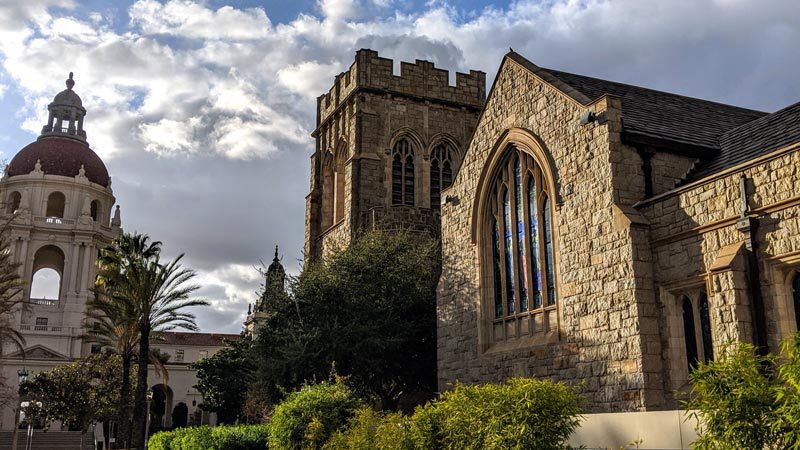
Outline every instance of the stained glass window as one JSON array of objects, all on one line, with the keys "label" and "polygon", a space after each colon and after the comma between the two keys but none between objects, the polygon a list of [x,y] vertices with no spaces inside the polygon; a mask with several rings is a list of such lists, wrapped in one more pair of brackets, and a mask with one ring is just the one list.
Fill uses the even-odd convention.
[{"label": "stained glass window", "polygon": [[704,354],[704,363],[714,360],[713,351],[712,332],[710,323],[708,297],[702,293],[698,301],[698,308],[699,312],[702,337],[702,341]]},{"label": "stained glass window", "polygon": [[515,311],[515,288],[513,260],[513,246],[512,242],[514,235],[512,230],[511,213],[511,207],[508,189],[505,189],[503,196],[503,213],[504,233],[505,253],[506,275],[506,293],[507,313],[512,315]]},{"label": "stained glass window", "polygon": [[[502,320],[537,314],[544,308],[556,304],[555,285],[554,248],[551,205],[545,190],[546,185],[540,167],[530,154],[510,146],[508,154],[499,165],[492,184],[487,226],[490,227],[487,238],[492,244],[487,250],[491,256],[491,274],[487,274],[493,285],[489,291],[494,295],[493,304],[495,318]],[[510,331],[502,337],[528,335],[527,328]]]},{"label": "stained glass window", "polygon": [[406,139],[400,139],[395,144],[392,151],[392,204],[414,206],[414,164],[413,149],[411,143]]},{"label": "stained glass window", "polygon": [[497,219],[493,218],[492,221],[492,251],[494,290],[494,295],[495,317],[502,317],[503,315],[501,269],[499,236]]},{"label": "stained glass window", "polygon": [[531,290],[533,294],[533,309],[542,307],[542,299],[540,290],[541,284],[541,274],[539,260],[539,228],[538,224],[539,218],[537,202],[537,193],[535,179],[532,173],[529,177],[527,189],[528,195],[529,223],[530,249],[529,253],[530,269],[532,273],[532,283]]},{"label": "stained glass window", "polygon": [[431,153],[430,182],[430,204],[432,209],[439,209],[441,205],[441,192],[449,187],[452,183],[452,178],[453,154],[449,145],[443,144],[436,145]]}]

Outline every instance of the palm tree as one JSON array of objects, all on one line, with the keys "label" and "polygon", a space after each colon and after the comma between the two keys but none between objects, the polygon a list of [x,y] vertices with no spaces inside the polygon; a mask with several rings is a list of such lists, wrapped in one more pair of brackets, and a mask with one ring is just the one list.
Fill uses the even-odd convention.
[{"label": "palm tree", "polygon": [[[117,288],[125,285],[125,277],[134,265],[139,265],[159,255],[161,248],[161,241],[150,242],[148,235],[125,233],[114,240],[111,245],[103,249],[97,263],[99,269],[94,290],[95,296],[87,302],[87,319],[85,325],[85,337],[87,341],[98,343],[121,356],[123,368],[121,391],[117,420],[117,439],[116,446],[124,448],[131,440],[131,405],[130,400],[131,384],[130,380],[132,364],[137,355],[139,340],[138,324],[139,320],[137,306],[127,297],[116,295]],[[154,366],[166,374],[166,371],[156,358]]]},{"label": "palm tree", "polygon": [[[139,339],[138,355],[149,355],[151,338],[157,333],[179,328],[192,331],[197,330],[194,315],[185,311],[187,307],[208,305],[207,301],[189,298],[200,286],[188,283],[197,275],[193,270],[184,268],[179,264],[184,255],[179,256],[174,260],[163,265],[160,261],[160,254],[137,261],[129,266],[124,276],[114,281],[113,295],[121,301],[129,302],[135,309]],[[143,448],[145,440],[147,376],[148,362],[147,358],[140,358],[139,362],[134,402],[134,413],[132,443],[135,448]]]},{"label": "palm tree", "polygon": [[[95,287],[96,297],[87,301],[87,315],[84,338],[89,342],[97,343],[114,353],[118,354],[122,360],[122,382],[120,388],[120,398],[117,410],[117,431],[116,448],[127,448],[127,444],[131,441],[131,369],[133,362],[138,362],[139,337],[138,328],[138,319],[135,315],[135,308],[123,299],[117,299],[107,293],[103,287]],[[168,383],[168,373],[160,354],[154,349],[149,355],[148,360],[154,367],[158,375]]]}]

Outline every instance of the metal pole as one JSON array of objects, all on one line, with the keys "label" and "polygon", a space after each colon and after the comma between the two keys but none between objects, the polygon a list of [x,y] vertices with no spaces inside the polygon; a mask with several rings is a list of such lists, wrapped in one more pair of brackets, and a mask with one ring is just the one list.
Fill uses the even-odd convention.
[{"label": "metal pole", "polygon": [[151,419],[151,415],[150,404],[151,402],[148,398],[147,405],[147,413],[146,428],[144,440],[144,448],[147,449],[148,447],[148,443],[149,431]]},{"label": "metal pole", "polygon": [[12,443],[11,450],[17,450],[18,442],[18,434],[20,415],[21,405],[21,401],[18,399],[17,406],[15,409],[14,424],[14,428],[12,436]]},{"label": "metal pole", "polygon": [[28,427],[26,443],[26,450],[30,450],[31,449],[32,441],[33,430],[32,423],[29,423]]}]

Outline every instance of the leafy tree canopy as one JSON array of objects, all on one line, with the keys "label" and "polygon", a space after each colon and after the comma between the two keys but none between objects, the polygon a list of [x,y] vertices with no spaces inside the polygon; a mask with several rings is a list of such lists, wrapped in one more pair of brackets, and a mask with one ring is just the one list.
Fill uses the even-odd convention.
[{"label": "leafy tree canopy", "polygon": [[361,394],[375,396],[388,408],[396,408],[402,397],[434,392],[436,380],[436,309],[435,292],[440,262],[438,243],[424,235],[409,233],[388,233],[376,231],[361,235],[346,248],[320,261],[311,262],[297,280],[292,281],[292,295],[270,295],[266,307],[268,315],[258,332],[257,354],[259,382],[277,398],[282,390],[296,389],[307,381],[327,379],[333,367],[338,374],[346,376]]},{"label": "leafy tree canopy", "polygon": [[[253,372],[255,368],[252,356],[252,340],[244,335],[237,340],[227,342],[227,346],[213,355],[193,363],[190,367],[197,370],[197,388],[203,396],[203,410],[217,413],[218,420],[222,423],[232,423],[242,417],[244,406],[247,398],[248,386],[253,378]],[[237,378],[235,382],[231,382],[233,377]]]}]

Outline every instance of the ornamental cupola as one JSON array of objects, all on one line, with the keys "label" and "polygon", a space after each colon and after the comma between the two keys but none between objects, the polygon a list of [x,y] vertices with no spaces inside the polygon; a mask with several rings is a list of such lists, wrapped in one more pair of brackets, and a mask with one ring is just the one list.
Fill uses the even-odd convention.
[{"label": "ornamental cupola", "polygon": [[276,296],[285,294],[285,289],[286,275],[285,270],[280,261],[278,254],[278,246],[276,245],[274,258],[267,270],[265,276],[264,291],[256,303],[255,308],[255,312],[264,312],[271,299]]},{"label": "ornamental cupola", "polygon": [[86,111],[83,107],[81,98],[72,90],[75,84],[72,72],[70,72],[69,77],[66,81],[66,89],[58,93],[53,100],[48,106],[49,115],[47,124],[43,125],[41,137],[52,136],[68,137],[86,142],[86,134],[83,128],[83,122]]}]

